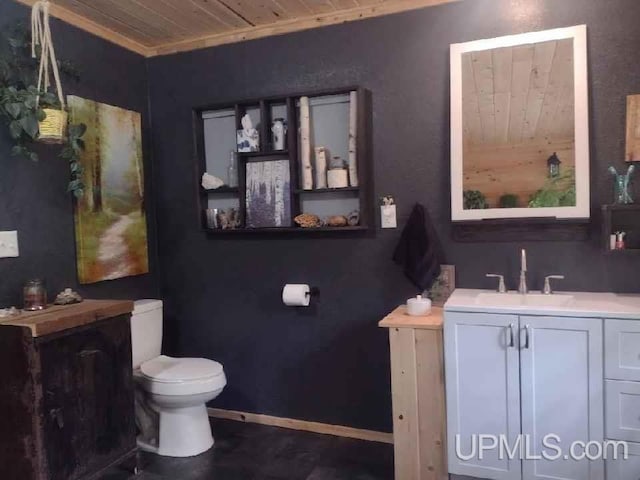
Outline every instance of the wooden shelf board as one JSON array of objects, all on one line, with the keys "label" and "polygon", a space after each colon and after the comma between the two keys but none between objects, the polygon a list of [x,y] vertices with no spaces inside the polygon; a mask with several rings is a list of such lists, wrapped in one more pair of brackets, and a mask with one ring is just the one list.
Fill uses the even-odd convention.
[{"label": "wooden shelf board", "polygon": [[247,158],[268,157],[279,157],[277,156],[283,157],[288,156],[289,153],[288,150],[274,150],[272,151],[248,152],[237,152],[237,155],[242,158]]},{"label": "wooden shelf board", "polygon": [[307,190],[301,189],[297,189],[293,191],[297,194],[318,194],[329,193],[352,192],[357,192],[361,189],[358,187],[345,187],[343,188],[327,188]]},{"label": "wooden shelf board", "polygon": [[369,230],[367,226],[358,225],[360,226],[332,227],[304,228],[300,227],[282,227],[260,228],[221,229],[214,229],[206,228],[207,233],[214,235],[229,235],[279,233],[298,233],[298,232],[306,234],[316,233],[343,232],[357,232]]},{"label": "wooden shelf board", "polygon": [[214,194],[238,194],[239,192],[239,188],[237,187],[233,187],[223,186],[216,189],[205,189],[203,188],[200,190],[204,193],[209,194],[213,193]]},{"label": "wooden shelf board", "polygon": [[609,255],[631,255],[640,254],[640,249],[638,248],[628,248],[624,249],[616,249],[612,250],[610,249],[605,252]]},{"label": "wooden shelf board", "polygon": [[604,210],[613,211],[639,211],[640,213],[640,204],[613,204],[609,205],[603,205],[602,209]]}]

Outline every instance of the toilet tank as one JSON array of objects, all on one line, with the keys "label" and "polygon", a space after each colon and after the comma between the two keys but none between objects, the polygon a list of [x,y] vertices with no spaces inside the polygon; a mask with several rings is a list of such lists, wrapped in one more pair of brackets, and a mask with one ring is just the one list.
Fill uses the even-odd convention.
[{"label": "toilet tank", "polygon": [[133,368],[138,368],[142,363],[155,358],[161,355],[161,351],[163,330],[163,305],[161,300],[147,299],[135,301],[131,319],[131,325]]}]

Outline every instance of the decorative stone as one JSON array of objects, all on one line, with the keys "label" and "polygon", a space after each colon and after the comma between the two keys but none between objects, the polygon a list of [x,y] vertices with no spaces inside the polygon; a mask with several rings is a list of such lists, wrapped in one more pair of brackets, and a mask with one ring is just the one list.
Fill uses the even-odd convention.
[{"label": "decorative stone", "polygon": [[224,181],[217,177],[208,173],[204,173],[202,177],[202,187],[207,190],[216,189],[224,185]]},{"label": "decorative stone", "polygon": [[347,217],[340,215],[336,215],[328,217],[326,222],[328,226],[335,227],[344,227],[348,225],[348,221]]},{"label": "decorative stone", "polygon": [[66,289],[58,294],[54,302],[55,305],[63,305],[74,304],[82,302],[83,300],[81,296],[70,288],[66,288]]},{"label": "decorative stone", "polygon": [[322,223],[320,219],[317,215],[304,213],[299,215],[294,218],[295,223],[301,227],[306,228],[316,228],[322,226]]}]

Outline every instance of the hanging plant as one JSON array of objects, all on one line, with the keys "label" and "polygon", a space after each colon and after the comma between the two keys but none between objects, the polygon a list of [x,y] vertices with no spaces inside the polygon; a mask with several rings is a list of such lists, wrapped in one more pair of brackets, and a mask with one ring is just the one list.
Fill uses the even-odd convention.
[{"label": "hanging plant", "polygon": [[[46,91],[36,83],[39,75],[39,61],[31,55],[38,57],[42,51],[41,45],[34,45],[25,26],[19,25],[3,33],[0,43],[0,117],[7,125],[9,134],[14,143],[11,154],[37,161],[39,157],[34,149],[35,143],[41,139],[40,122],[46,119],[48,109],[61,110],[62,106],[59,98],[56,94]],[[81,138],[87,129],[82,125],[69,125],[69,133],[73,128],[74,136],[70,133],[63,141],[63,147],[59,156],[70,162],[70,172],[69,190],[78,198],[83,195],[82,170],[80,163],[80,154],[84,146]],[[69,62],[55,61],[59,71],[66,77],[77,81],[79,77],[76,69]]]},{"label": "hanging plant", "polygon": [[40,91],[48,92],[50,85],[50,77],[53,76],[58,101],[57,105],[43,106],[42,111],[45,116],[40,115],[38,119],[38,127],[39,133],[38,140],[44,143],[63,143],[65,139],[68,120],[68,115],[65,109],[66,107],[61,80],[50,28],[50,5],[49,0],[42,0],[35,3],[32,8],[31,27],[32,33],[31,54],[32,58],[39,58],[38,76],[36,106],[40,105]]}]

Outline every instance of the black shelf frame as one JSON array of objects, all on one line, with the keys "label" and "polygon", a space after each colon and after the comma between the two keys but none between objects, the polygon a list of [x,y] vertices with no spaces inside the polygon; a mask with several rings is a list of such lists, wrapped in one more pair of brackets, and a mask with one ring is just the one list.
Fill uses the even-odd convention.
[{"label": "black shelf frame", "polygon": [[[602,244],[604,251],[607,255],[619,256],[640,254],[640,204],[612,204],[602,206]],[[612,250],[610,247],[610,235],[620,230],[629,232],[631,230],[632,235],[627,237],[627,243],[633,246],[618,250]]]},{"label": "black shelf frame", "polygon": [[[373,225],[374,204],[372,200],[371,157],[371,130],[372,126],[371,103],[371,92],[359,86],[349,86],[342,88],[337,88],[278,95],[257,99],[250,99],[200,106],[193,109],[193,121],[196,183],[198,187],[197,201],[199,222],[203,231],[210,235],[273,234],[344,234],[370,231]],[[359,226],[304,228],[293,225],[285,227],[263,228],[213,229],[208,228],[206,220],[206,211],[210,194],[238,195],[240,217],[244,223],[246,216],[246,165],[250,162],[270,161],[277,158],[289,160],[291,184],[290,202],[293,218],[301,213],[302,197],[306,195],[340,193],[351,193],[359,198],[360,222]],[[314,97],[347,94],[353,91],[357,91],[358,117],[357,131],[358,131],[356,159],[357,163],[359,186],[333,189],[327,188],[323,189],[305,190],[300,188],[299,164],[298,111],[297,102],[301,96]],[[261,151],[253,152],[236,152],[239,188],[223,187],[213,190],[206,190],[200,187],[200,180],[206,169],[206,162],[204,142],[204,121],[201,115],[207,111],[232,109],[235,113],[236,130],[241,128],[241,119],[248,109],[260,109],[260,123],[258,127]],[[289,127],[286,150],[272,150],[270,130],[271,120],[271,107],[277,105],[285,105]]]},{"label": "black shelf frame", "polygon": [[296,189],[294,190],[296,194],[320,194],[348,192],[352,192],[352,193],[360,191],[360,187],[345,187],[341,188],[332,188],[312,189],[308,190],[302,189]]}]

